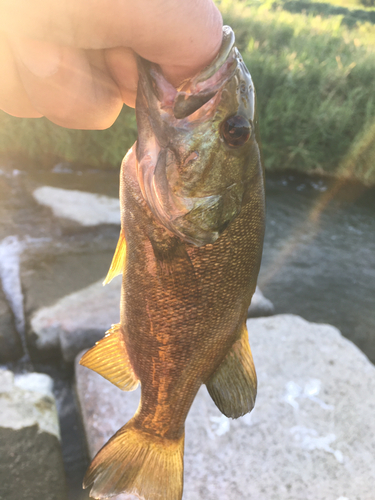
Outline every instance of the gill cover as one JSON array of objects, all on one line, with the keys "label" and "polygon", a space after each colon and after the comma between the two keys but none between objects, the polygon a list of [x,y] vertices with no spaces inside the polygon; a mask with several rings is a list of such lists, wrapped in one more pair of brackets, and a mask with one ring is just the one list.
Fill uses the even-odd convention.
[{"label": "gill cover", "polygon": [[162,225],[186,242],[199,246],[215,242],[226,228],[241,211],[252,177],[256,172],[260,154],[257,140],[256,125],[255,93],[250,75],[234,43],[234,33],[227,25],[223,30],[223,42],[219,53],[213,63],[190,80],[184,81],[177,90],[165,80],[158,66],[139,58],[139,82],[136,106],[137,118],[140,131],[136,148],[138,182],[144,198],[152,212]]}]

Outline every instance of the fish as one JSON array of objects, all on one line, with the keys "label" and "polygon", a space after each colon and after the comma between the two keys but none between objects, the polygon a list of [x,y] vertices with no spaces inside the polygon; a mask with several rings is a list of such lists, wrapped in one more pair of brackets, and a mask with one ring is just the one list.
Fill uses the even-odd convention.
[{"label": "fish", "polygon": [[140,404],[133,418],[113,435],[94,458],[85,476],[83,485],[94,499],[110,498],[121,493],[133,494],[145,500],[181,500],[183,489],[184,428],[186,417],[200,387],[204,384],[217,407],[226,417],[237,418],[252,410],[256,399],[257,381],[246,325],[247,310],[255,289],[261,260],[265,218],[264,175],[258,127],[255,89],[249,72],[236,46],[233,30],[225,25],[220,50],[215,60],[198,74],[175,88],[164,77],[158,66],[142,58],[138,60],[139,80],[136,103],[138,138],[123,160],[120,177],[121,232],[106,282],[122,272],[121,315],[119,324],[113,326],[100,341],[83,355],[80,363],[97,372],[122,390],[129,391],[141,386]]}]

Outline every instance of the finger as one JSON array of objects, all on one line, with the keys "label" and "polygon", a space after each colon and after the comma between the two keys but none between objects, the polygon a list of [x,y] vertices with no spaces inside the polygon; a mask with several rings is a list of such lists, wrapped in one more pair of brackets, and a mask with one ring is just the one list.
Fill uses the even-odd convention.
[{"label": "finger", "polygon": [[160,64],[169,80],[175,84],[180,80],[192,76],[212,61],[220,47],[222,35],[222,22],[221,15],[212,0],[192,0],[188,1],[164,0],[138,0],[134,2],[128,1],[86,0],[63,2],[59,0],[33,0],[32,2],[24,0],[2,0],[0,4],[0,28],[9,32],[72,47],[99,49],[118,47],[130,47],[145,58]]},{"label": "finger", "polygon": [[138,0],[135,4],[132,14],[134,26],[142,26],[130,39],[130,46],[143,57],[159,64],[168,80],[176,86],[183,80],[193,76],[213,61],[220,48],[222,40],[222,20],[220,12],[211,0],[192,0],[188,2],[177,2],[173,0],[154,1],[150,3],[150,0]]},{"label": "finger", "polygon": [[121,47],[114,48],[105,50],[105,58],[108,70],[120,89],[123,102],[127,105],[134,108],[135,104],[138,80],[138,74],[136,57],[132,49]]},{"label": "finger", "polygon": [[0,29],[8,33],[35,39],[50,41],[62,45],[99,49],[122,45],[124,40],[127,36],[128,26],[132,22],[130,14],[133,8],[133,2],[128,1],[86,0],[63,2],[59,0],[35,0],[31,2],[26,0],[0,0]]},{"label": "finger", "polygon": [[53,122],[64,127],[83,129],[101,129],[109,127],[116,119],[122,108],[122,97],[117,85],[107,73],[103,54],[98,51],[86,51],[59,46],[55,44],[17,37],[12,39],[12,47],[16,57],[17,66],[20,77],[29,98],[34,108]]},{"label": "finger", "polygon": [[13,55],[6,36],[0,33],[0,60],[1,76],[0,99],[0,109],[14,116],[23,117],[41,117],[42,115],[34,108],[29,99],[19,77]]}]

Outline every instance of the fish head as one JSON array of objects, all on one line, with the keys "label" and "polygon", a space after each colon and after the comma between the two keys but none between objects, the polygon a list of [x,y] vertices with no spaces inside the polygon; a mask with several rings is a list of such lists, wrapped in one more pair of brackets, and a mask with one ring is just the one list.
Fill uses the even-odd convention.
[{"label": "fish head", "polygon": [[257,129],[255,92],[251,77],[234,42],[234,34],[230,27],[224,27],[222,47],[215,60],[195,77],[182,83],[177,89],[167,82],[158,66],[142,59],[139,60],[139,81],[136,106],[137,120],[139,130],[136,150],[138,182],[144,198],[153,214],[163,226],[188,243],[199,246],[215,242],[234,218],[239,214],[249,192],[252,180],[262,170]]}]

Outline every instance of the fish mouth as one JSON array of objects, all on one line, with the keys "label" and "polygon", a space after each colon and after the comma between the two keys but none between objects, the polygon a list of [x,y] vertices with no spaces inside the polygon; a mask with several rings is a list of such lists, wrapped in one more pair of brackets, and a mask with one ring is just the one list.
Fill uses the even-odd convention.
[{"label": "fish mouth", "polygon": [[[160,112],[165,112],[177,120],[182,120],[193,115],[214,97],[225,84],[235,73],[237,66],[238,51],[234,46],[235,37],[232,29],[228,26],[223,26],[223,38],[221,47],[214,61],[199,73],[192,78],[185,80],[176,88],[165,79],[158,65],[149,62],[139,57],[138,63],[138,67],[141,78],[141,83],[145,88],[147,99],[149,102],[155,97],[159,104]],[[213,107],[212,105],[202,110],[206,112],[209,107]],[[206,113],[201,113],[203,119]],[[193,119],[196,120],[198,117],[194,115]],[[184,125],[179,122],[179,126]]]},{"label": "fish mouth", "polygon": [[[214,61],[196,76],[181,83],[178,88],[173,87],[164,77],[158,66],[141,58],[138,59],[139,82],[136,107],[139,134],[137,144],[137,176],[142,195],[154,216],[168,229],[188,243],[199,246],[215,242],[219,235],[219,230],[205,224],[204,218],[217,209],[222,201],[222,195],[214,192],[207,193],[203,196],[186,196],[183,189],[179,190],[171,188],[167,175],[167,168],[174,160],[173,134],[176,130],[191,133],[198,124],[209,121],[215,113],[224,86],[233,76],[237,70],[239,53],[234,46],[234,34],[230,27],[224,27],[222,46]],[[199,157],[199,151],[195,151],[188,156],[193,161]]]}]

